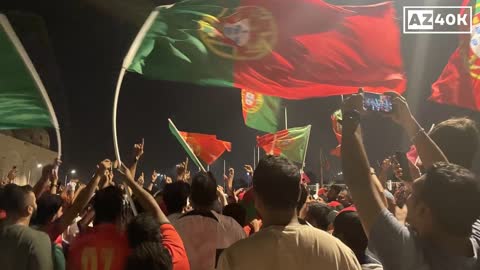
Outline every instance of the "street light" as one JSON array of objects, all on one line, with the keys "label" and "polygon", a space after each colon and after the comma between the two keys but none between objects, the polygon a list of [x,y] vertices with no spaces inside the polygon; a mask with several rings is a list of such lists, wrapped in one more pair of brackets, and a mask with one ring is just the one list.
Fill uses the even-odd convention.
[{"label": "street light", "polygon": [[71,171],[70,173],[73,175],[76,174],[76,170],[74,169],[72,170]]},{"label": "street light", "polygon": [[44,166],[40,163],[38,163],[37,166],[37,168],[42,168]]}]

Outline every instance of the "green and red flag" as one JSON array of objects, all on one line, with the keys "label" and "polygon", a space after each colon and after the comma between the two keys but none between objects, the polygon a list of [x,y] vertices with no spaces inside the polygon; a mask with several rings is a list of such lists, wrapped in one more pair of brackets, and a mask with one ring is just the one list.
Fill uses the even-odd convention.
[{"label": "green and red flag", "polygon": [[195,133],[178,131],[178,130],[171,120],[169,118],[169,128],[172,133],[177,139],[190,157],[197,166],[204,171],[205,171],[203,166],[198,159],[199,158],[207,164],[210,165],[213,163],[226,151],[231,152],[231,143],[226,141],[218,140],[215,135]]},{"label": "green and red flag", "polygon": [[267,134],[257,138],[257,142],[258,146],[262,148],[266,153],[271,155],[282,156],[292,161],[304,164],[311,128],[311,125],[309,125],[304,127],[300,127],[283,130],[272,134]]},{"label": "green and red flag", "polygon": [[[474,15],[472,19],[472,31],[471,35],[460,35],[460,45],[451,56],[441,75],[432,86],[431,100],[441,104],[446,104],[470,109],[480,111],[480,2],[476,1]],[[464,0],[464,6],[468,5],[469,0]]]},{"label": "green and red flag", "polygon": [[206,171],[203,165],[195,154],[191,147],[189,145],[181,135],[180,133],[171,119],[168,119],[169,125],[169,129],[174,136],[188,155],[190,158],[194,163],[200,170],[205,172]]},{"label": "green and red flag", "polygon": [[193,150],[194,154],[204,162],[209,165],[213,164],[225,151],[231,152],[231,143],[229,142],[217,139],[215,135],[204,134],[187,132],[181,132],[180,130],[180,134],[190,147]]},{"label": "green and red flag", "polygon": [[0,70],[0,130],[4,129],[20,129],[40,127],[53,127],[57,129],[57,136],[59,141],[58,124],[53,107],[49,100],[47,92],[27,53],[15,33],[6,16],[0,13],[0,57],[1,61]]},{"label": "green and red flag", "polygon": [[342,130],[341,122],[342,118],[342,114],[341,110],[337,110],[331,115],[332,127],[334,133],[336,137],[338,143],[337,147],[331,150],[330,154],[337,157],[340,157],[341,153]]},{"label": "green and red flag", "polygon": [[124,60],[123,67],[127,71],[139,73],[149,78],[193,83],[198,85],[232,87],[252,90],[267,95],[291,99],[299,99],[356,93],[360,86],[370,92],[382,92],[389,90],[403,92],[406,84],[400,52],[400,36],[393,5],[389,2],[365,6],[335,6],[320,0],[284,0],[272,1],[250,0],[185,0],[172,5],[158,7],[150,15],[141,29]]},{"label": "green and red flag", "polygon": [[251,128],[256,129],[263,132],[272,133],[278,131],[278,115],[281,108],[281,100],[280,98],[264,95],[257,92],[246,90],[242,90],[241,96],[242,98],[242,107],[243,117],[246,125]]}]

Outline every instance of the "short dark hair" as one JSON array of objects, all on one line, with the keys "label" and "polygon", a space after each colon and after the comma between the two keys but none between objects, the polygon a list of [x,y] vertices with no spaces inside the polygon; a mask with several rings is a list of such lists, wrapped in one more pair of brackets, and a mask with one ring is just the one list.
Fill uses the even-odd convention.
[{"label": "short dark hair", "polygon": [[241,204],[237,203],[232,203],[227,205],[226,205],[223,210],[223,215],[231,217],[238,222],[241,227],[242,225],[242,227],[246,225],[246,220],[247,212],[245,208]]},{"label": "short dark hair", "polygon": [[[479,135],[480,133],[478,128],[476,122],[466,117],[460,118],[452,118],[444,121],[435,126],[429,134],[430,138],[436,143],[443,152],[449,161],[449,162],[457,164],[469,169],[471,169],[473,161],[479,147]],[[451,141],[455,141],[454,145]]]},{"label": "short dark hair", "polygon": [[115,186],[110,186],[96,192],[95,196],[93,200],[93,208],[95,212],[94,224],[105,223],[114,223],[122,216],[123,198],[123,193],[121,189]]},{"label": "short dark hair", "polygon": [[216,199],[217,201],[217,185],[215,179],[211,173],[199,172],[193,177],[191,187],[191,200],[195,208],[196,207],[212,207]]},{"label": "short dark hair", "polygon": [[190,185],[183,181],[177,181],[170,184],[165,185],[164,190],[163,199],[167,209],[168,214],[178,213],[182,212],[182,211],[187,204],[188,197],[190,196]]},{"label": "short dark hair", "polygon": [[[428,169],[421,184],[420,189],[417,194],[419,200],[423,201],[431,210],[435,223],[442,227],[446,232],[456,236],[464,237],[471,235],[472,226],[476,220],[480,217],[480,183],[474,174],[470,171],[462,166],[450,163],[438,162]],[[461,206],[461,211],[458,210]]]},{"label": "short dark hair", "polygon": [[146,242],[142,243],[132,250],[127,260],[125,270],[137,270],[141,269],[160,270],[172,270],[173,266],[171,256],[167,249],[159,242]]},{"label": "short dark hair", "polygon": [[297,210],[297,214],[299,213],[306,202],[309,194],[308,193],[307,187],[303,185],[300,185],[300,197],[296,208]]},{"label": "short dark hair", "polygon": [[58,211],[62,205],[63,201],[59,195],[47,193],[44,193],[41,197],[37,199],[37,213],[31,222],[32,225],[41,226],[47,225]]},{"label": "short dark hair", "polygon": [[15,184],[7,184],[2,190],[0,197],[0,209],[6,210],[7,217],[9,213],[13,213],[17,214],[21,213],[24,209],[26,205],[25,199],[29,192],[33,191],[30,186],[19,186]]},{"label": "short dark hair", "polygon": [[327,231],[330,224],[332,224],[334,218],[331,217],[331,213],[333,212],[333,209],[327,205],[323,203],[315,202],[308,204],[307,217],[307,221],[311,219],[315,220],[316,223],[318,227],[317,228],[322,230]]},{"label": "short dark hair", "polygon": [[[368,239],[364,231],[357,212],[351,211],[345,211],[347,212],[342,212],[337,215],[334,221],[334,230],[333,235],[340,239],[344,244],[351,248],[357,257],[357,259],[362,260],[363,255],[368,245]],[[360,262],[361,264],[366,262]]]},{"label": "short dark hair", "polygon": [[296,209],[299,200],[300,190],[300,181],[301,177],[298,167],[284,157],[268,155],[260,160],[253,176],[253,186],[256,194],[263,202],[266,206],[275,209]]},{"label": "short dark hair", "polygon": [[160,230],[160,225],[158,221],[150,214],[146,213],[142,213],[133,218],[129,223],[127,227],[127,235],[130,247],[135,248],[141,244],[145,242],[161,242],[162,238]]}]

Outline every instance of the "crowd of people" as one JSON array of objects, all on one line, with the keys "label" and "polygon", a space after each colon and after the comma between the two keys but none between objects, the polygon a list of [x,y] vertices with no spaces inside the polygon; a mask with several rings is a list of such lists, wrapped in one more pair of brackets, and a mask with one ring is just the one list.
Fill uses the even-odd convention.
[{"label": "crowd of people", "polygon": [[[299,168],[293,163],[282,157],[267,155],[253,168],[249,164],[244,167],[250,178],[240,185],[235,184],[235,169],[229,169],[220,186],[211,172],[190,173],[185,162],[178,165],[174,179],[165,177],[165,186],[157,186],[158,173],[154,172],[148,181],[142,172],[137,178],[137,165],[142,159],[144,143],[134,145],[132,164],[119,164],[106,159],[99,162],[91,179],[86,183],[72,181],[66,186],[60,186],[58,179],[59,161],[44,167],[41,177],[34,187],[16,185],[14,175],[10,173],[0,190],[0,270],[49,270],[53,269],[92,270],[149,269],[198,270],[227,269],[250,270],[257,269],[398,270],[480,269],[480,181],[470,170],[479,146],[479,132],[474,121],[467,118],[453,118],[440,123],[430,132],[425,132],[412,115],[404,98],[396,93],[385,93],[391,97],[393,109],[387,116],[404,129],[418,153],[418,159],[402,169],[396,157],[387,157],[377,170],[371,166],[362,141],[361,119],[368,116],[363,107],[363,94],[355,94],[343,102],[341,161],[345,184],[333,184],[313,191],[303,182]],[[394,186],[390,182],[392,172],[400,182]]]}]

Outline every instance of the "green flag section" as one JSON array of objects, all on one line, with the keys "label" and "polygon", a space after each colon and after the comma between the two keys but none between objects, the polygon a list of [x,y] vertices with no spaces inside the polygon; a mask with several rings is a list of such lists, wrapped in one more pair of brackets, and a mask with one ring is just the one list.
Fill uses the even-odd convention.
[{"label": "green flag section", "polygon": [[189,145],[182,136],[171,119],[168,119],[169,124],[169,128],[172,134],[177,140],[186,152],[190,158],[200,170],[205,171],[206,171],[204,167],[193,151]]},{"label": "green flag section", "polygon": [[263,136],[257,138],[257,142],[258,146],[262,148],[267,154],[286,157],[289,160],[303,164],[305,159],[311,129],[311,125],[309,125],[304,127],[300,127],[283,130],[276,133],[271,134],[267,134]]},{"label": "green flag section", "polygon": [[272,133],[278,131],[278,115],[281,108],[281,99],[276,97],[267,96],[259,93],[247,90],[242,90],[241,96],[242,98],[242,107],[243,117],[246,125],[251,128],[256,129],[263,132]]},{"label": "green flag section", "polygon": [[[199,85],[229,87],[252,90],[267,95],[291,99],[299,99],[356,93],[361,86],[368,92],[382,93],[388,90],[403,92],[406,84],[400,52],[400,35],[392,2],[363,6],[335,6],[320,0],[279,0],[273,1],[251,0],[185,0],[172,5],[157,7],[150,15],[139,32],[123,62],[123,70],[143,74],[146,78],[186,82]],[[377,25],[382,25],[381,32]]]},{"label": "green flag section", "polygon": [[1,61],[0,70],[0,130],[29,128],[40,127],[54,127],[58,129],[58,124],[51,104],[46,91],[33,65],[26,52],[11,26],[6,16],[0,13],[0,57]]}]

